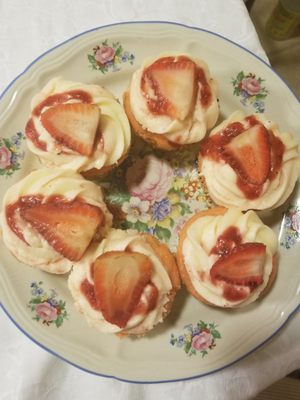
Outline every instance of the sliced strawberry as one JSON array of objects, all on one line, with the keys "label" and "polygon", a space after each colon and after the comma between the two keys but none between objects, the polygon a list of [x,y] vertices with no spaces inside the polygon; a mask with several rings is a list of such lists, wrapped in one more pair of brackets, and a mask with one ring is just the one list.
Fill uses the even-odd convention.
[{"label": "sliced strawberry", "polygon": [[268,132],[264,126],[260,124],[257,124],[235,137],[227,144],[223,147],[221,151],[223,159],[232,167],[242,180],[255,185],[262,185],[268,177],[271,166],[271,155],[269,137]]},{"label": "sliced strawberry", "polygon": [[142,254],[134,252],[118,251],[112,251],[103,254],[94,262],[94,278],[95,292],[99,307],[105,319],[109,322],[122,328],[126,326],[140,300],[142,294],[145,287],[150,281],[152,270],[152,264],[149,258]]},{"label": "sliced strawberry", "polygon": [[254,288],[260,285],[263,281],[263,270],[266,254],[266,246],[261,243],[254,243],[250,242],[236,246],[231,253],[219,258],[212,267],[210,273],[212,281],[223,281],[235,285],[247,286],[251,288]]},{"label": "sliced strawberry", "polygon": [[93,151],[94,142],[98,127],[100,114],[99,107],[93,104],[81,103],[71,103],[69,104],[59,104],[49,108],[41,114],[41,120],[42,124],[53,138],[69,148],[83,155],[90,156]]},{"label": "sliced strawberry", "polygon": [[80,260],[90,243],[98,227],[102,222],[104,217],[101,209],[95,206],[77,201],[72,202],[58,203],[48,203],[40,204],[27,208],[20,209],[21,216],[32,225],[55,250],[68,259],[74,261]]},{"label": "sliced strawberry", "polygon": [[147,104],[150,111],[156,114],[166,115],[183,121],[187,116],[195,99],[196,83],[196,67],[193,61],[184,56],[178,57],[164,57],[159,59],[144,70],[141,83],[144,94],[147,100]]}]

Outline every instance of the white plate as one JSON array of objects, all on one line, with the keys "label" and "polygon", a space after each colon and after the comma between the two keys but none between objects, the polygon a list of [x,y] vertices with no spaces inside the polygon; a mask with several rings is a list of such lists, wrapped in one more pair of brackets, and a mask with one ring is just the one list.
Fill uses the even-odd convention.
[{"label": "white plate", "polygon": [[[298,266],[300,231],[300,198],[298,187],[288,203],[264,219],[278,234],[280,259],[278,277],[271,291],[263,300],[242,309],[226,311],[212,308],[199,303],[182,289],[178,295],[171,313],[167,320],[146,337],[137,339],[120,339],[116,336],[101,334],[89,327],[74,308],[66,283],[66,277],[53,276],[17,262],[4,246],[0,243],[0,295],[2,308],[18,327],[37,344],[70,363],[95,374],[136,382],[157,382],[181,380],[202,376],[224,368],[251,353],[268,340],[282,327],[299,306],[300,270]],[[217,35],[197,29],[170,23],[127,23],[98,28],[75,37],[47,52],[32,63],[3,93],[0,104],[1,119],[0,170],[1,200],[6,189],[26,175],[33,169],[40,166],[35,157],[28,152],[22,135],[30,109],[30,100],[52,77],[60,75],[67,79],[104,85],[120,98],[127,86],[132,73],[146,57],[169,51],[186,52],[204,59],[209,65],[212,74],[219,83],[221,118],[225,117],[238,108],[243,108],[247,113],[265,111],[267,117],[278,122],[280,128],[300,135],[299,104],[293,93],[268,65],[246,50]],[[194,199],[198,197],[199,207],[204,207],[207,200],[198,186],[197,196],[191,191],[189,196],[184,190],[188,185],[195,166],[187,162],[181,176],[182,180],[173,184],[177,192],[177,209],[170,208],[175,212],[155,221],[156,234],[166,241],[171,234],[170,245],[176,248],[175,228],[180,222],[198,207]],[[106,70],[101,71],[93,61],[93,48],[102,45],[113,46],[116,53],[114,60],[106,64]],[[255,75],[261,88],[253,95],[241,90],[240,82],[250,74]],[[200,334],[204,340],[203,347],[197,350],[190,346],[192,336]],[[42,312],[43,306],[50,307],[56,306],[56,314],[46,322]],[[182,161],[184,156],[174,157],[173,167],[179,175],[179,166],[175,160]],[[123,174],[126,163],[120,168]],[[172,190],[166,196],[171,199]]]}]

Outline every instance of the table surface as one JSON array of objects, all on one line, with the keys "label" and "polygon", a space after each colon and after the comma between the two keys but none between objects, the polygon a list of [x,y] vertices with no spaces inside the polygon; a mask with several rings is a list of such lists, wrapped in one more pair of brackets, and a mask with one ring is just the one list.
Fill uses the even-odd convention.
[{"label": "table surface", "polygon": [[[1,309],[0,314],[0,369],[1,383],[0,400],[36,399],[49,400],[93,398],[123,399],[138,400],[156,399],[164,393],[163,399],[199,399],[199,394],[206,399],[249,399],[274,382],[300,367],[300,345],[299,341],[300,321],[300,313],[295,313],[280,332],[261,348],[244,359],[223,370],[208,376],[184,382],[168,383],[153,385],[131,384],[88,374],[64,362],[48,353],[33,343],[19,331]],[[148,0],[74,0],[58,1],[34,0],[28,1],[20,0],[0,1],[0,92],[37,57],[50,48],[79,33],[101,25],[127,21],[172,21],[213,31],[240,44],[267,61],[267,58],[242,0],[184,0]]]}]

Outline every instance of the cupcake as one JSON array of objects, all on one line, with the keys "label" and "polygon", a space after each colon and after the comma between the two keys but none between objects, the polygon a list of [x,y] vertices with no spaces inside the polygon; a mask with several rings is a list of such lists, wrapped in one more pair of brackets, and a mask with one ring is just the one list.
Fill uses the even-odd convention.
[{"label": "cupcake", "polygon": [[204,176],[210,196],[217,205],[228,207],[235,207],[245,210],[249,209],[264,210],[277,208],[286,201],[292,192],[299,175],[299,144],[290,133],[280,133],[276,124],[260,115],[253,115],[247,116],[241,111],[237,111],[218,126],[212,130],[209,137],[202,142],[199,157],[199,171]]},{"label": "cupcake", "polygon": [[73,263],[80,260],[93,240],[100,241],[112,224],[112,217],[103,201],[101,189],[93,183],[85,180],[80,174],[60,169],[41,169],[31,173],[16,184],[10,187],[4,196],[0,222],[1,222],[2,234],[4,243],[16,258],[24,263],[55,274],[62,274],[70,271]]},{"label": "cupcake", "polygon": [[75,264],[68,280],[68,285],[75,302],[75,306],[85,317],[90,326],[97,328],[101,333],[115,333],[123,335],[143,335],[165,319],[171,309],[175,295],[181,285],[175,259],[167,247],[149,234],[142,234],[132,230],[126,231],[112,229],[107,236],[99,245],[95,245],[89,250],[81,261]]},{"label": "cupcake", "polygon": [[33,153],[37,155],[43,164],[48,167],[60,167],[80,172],[88,177],[103,175],[123,160],[126,156],[129,149],[131,138],[130,126],[124,110],[111,93],[99,86],[95,85],[66,81],[61,78],[53,78],[33,99],[31,105],[31,114],[25,128],[28,147]]},{"label": "cupcake", "polygon": [[215,125],[219,114],[215,82],[212,78],[205,62],[199,59],[186,55],[167,55],[148,60],[133,74],[129,89],[124,95],[124,107],[134,132],[155,147],[165,150],[175,150],[186,144],[199,142],[205,135],[207,131]]},{"label": "cupcake", "polygon": [[277,250],[277,239],[272,229],[263,224],[255,212],[251,210],[245,213],[235,208],[229,209],[217,207],[195,214],[184,226],[180,234],[177,255],[178,265],[181,277],[188,290],[196,299],[207,304],[219,307],[229,308],[246,306],[262,297],[271,286],[274,281],[277,270],[276,254]]}]

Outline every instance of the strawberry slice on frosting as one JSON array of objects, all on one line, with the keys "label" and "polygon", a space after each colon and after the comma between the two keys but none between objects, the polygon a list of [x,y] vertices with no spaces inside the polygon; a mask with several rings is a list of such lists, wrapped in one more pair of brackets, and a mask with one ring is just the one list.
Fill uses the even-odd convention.
[{"label": "strawberry slice on frosting", "polygon": [[185,144],[198,142],[203,139],[207,131],[215,125],[219,114],[216,83],[211,76],[207,65],[203,60],[189,55],[172,53],[146,60],[139,69],[135,71],[132,77],[129,89],[124,96],[124,107],[135,133],[156,147],[167,150],[172,150]]},{"label": "strawberry slice on frosting", "polygon": [[25,133],[29,150],[38,156],[41,162],[48,167],[59,167],[80,172],[89,177],[97,177],[108,172],[112,168],[120,163],[126,157],[131,141],[131,134],[129,122],[122,106],[109,91],[98,85],[69,81],[58,77],[50,80],[33,98],[31,104],[31,112],[25,128]]},{"label": "strawberry slice on frosting", "polygon": [[257,300],[269,289],[274,281],[277,270],[277,238],[272,229],[263,223],[254,211],[243,212],[236,208],[227,209],[222,207],[217,207],[199,212],[186,222],[180,233],[177,255],[178,264],[182,279],[190,293],[199,300],[210,305],[229,308],[245,306]]},{"label": "strawberry slice on frosting", "polygon": [[103,333],[112,333],[136,335],[143,335],[165,319],[170,311],[176,293],[180,286],[180,281],[175,259],[167,247],[149,234],[142,234],[132,230],[127,231],[112,229],[99,245],[93,244],[81,260],[75,264],[67,282],[75,302],[76,307],[85,317],[89,325],[93,326]]},{"label": "strawberry slice on frosting", "polygon": [[299,164],[299,144],[291,134],[286,132],[281,133],[275,123],[258,114],[246,116],[242,111],[236,111],[217,127],[213,129],[208,137],[202,141],[198,160],[199,172],[204,176],[209,193],[212,199],[216,204],[227,207],[237,207],[243,210],[252,209],[262,210],[275,208],[284,203],[291,193],[298,178]]},{"label": "strawberry slice on frosting", "polygon": [[210,271],[210,275],[213,282],[223,284],[225,281],[224,295],[227,299],[232,300],[243,299],[248,297],[250,292],[263,283],[263,270],[266,257],[266,246],[262,243],[254,243],[248,242],[237,246],[230,252],[224,256],[220,257],[213,265]]},{"label": "strawberry slice on frosting", "polygon": [[94,283],[95,287],[95,293],[101,312],[107,321],[120,327],[124,328],[131,317],[135,309],[138,305],[142,294],[146,286],[150,281],[153,267],[149,258],[141,253],[121,251],[108,252],[97,258],[93,266]]},{"label": "strawberry slice on frosting", "polygon": [[[271,165],[271,148],[267,129],[262,124],[256,124],[233,138],[229,143],[224,146],[221,151],[224,159],[237,173],[241,178],[241,179],[254,185],[262,185],[267,179],[270,173]],[[282,158],[282,154],[279,154],[280,158]]]},{"label": "strawberry slice on frosting", "polygon": [[146,99],[149,110],[154,114],[165,115],[175,119],[184,120],[188,115],[194,104],[196,91],[196,67],[195,63],[186,57],[181,56],[179,57],[165,57],[158,60],[145,69],[142,76],[141,85],[143,93]]},{"label": "strawberry slice on frosting", "polygon": [[89,245],[104,217],[103,213],[100,208],[76,200],[71,202],[53,202],[37,204],[27,207],[20,208],[20,215],[25,221],[29,222],[34,229],[59,253],[70,260],[77,261],[81,258]]},{"label": "strawberry slice on frosting", "polygon": [[72,103],[68,104],[59,104],[49,108],[41,114],[41,123],[55,140],[72,150],[80,154],[88,156],[92,154],[95,139],[99,123],[100,112],[98,107],[96,105],[83,103]]},{"label": "strawberry slice on frosting", "polygon": [[93,183],[84,179],[80,174],[60,169],[40,169],[31,173],[7,190],[3,200],[3,210],[0,221],[3,234],[4,243],[17,259],[24,263],[52,273],[64,273],[70,270],[74,262],[80,260],[94,241],[99,242],[110,227],[112,222],[112,217],[105,205],[100,187]]}]

